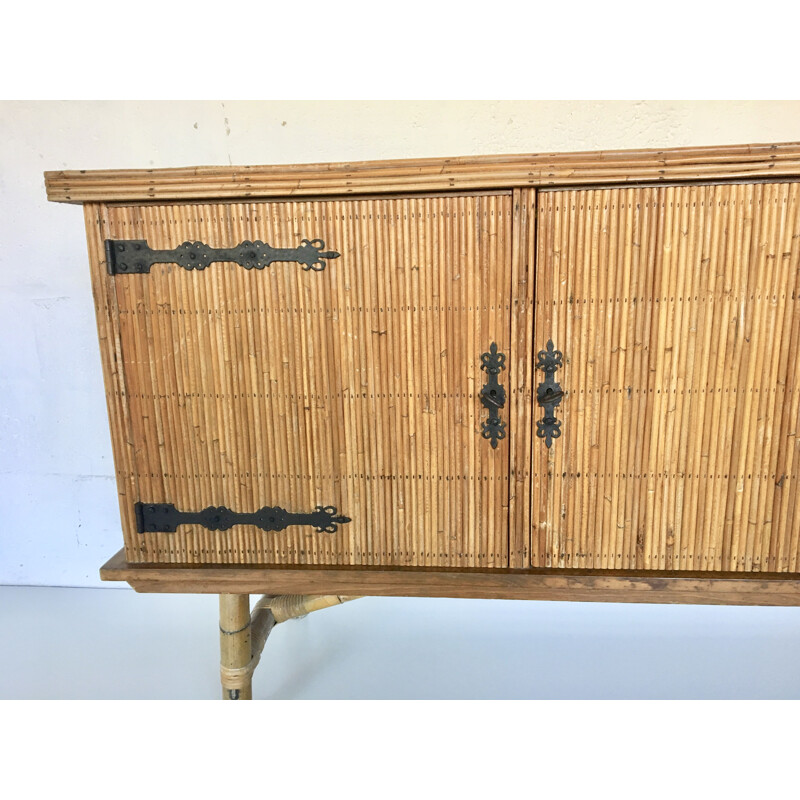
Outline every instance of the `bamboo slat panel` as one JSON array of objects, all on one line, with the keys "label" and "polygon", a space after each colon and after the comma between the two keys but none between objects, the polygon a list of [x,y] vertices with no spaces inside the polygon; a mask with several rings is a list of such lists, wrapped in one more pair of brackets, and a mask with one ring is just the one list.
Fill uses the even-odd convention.
[{"label": "bamboo slat panel", "polygon": [[539,195],[537,242],[536,348],[543,348],[550,337],[564,354],[564,367],[555,375],[568,395],[557,409],[563,432],[550,449],[534,437],[532,565],[603,569],[798,572],[800,541],[800,436],[800,186],[796,183],[544,192]]},{"label": "bamboo slat panel", "polygon": [[547,186],[574,186],[607,183],[653,182],[753,178],[800,177],[800,142],[707,147],[486,156],[267,166],[203,166],[166,169],[55,171],[44,173],[48,200],[63,202],[158,202],[244,198],[343,195],[396,192],[451,191]]},{"label": "bamboo slat panel", "polygon": [[[481,436],[480,356],[494,340],[504,353],[510,345],[511,245],[512,203],[509,194],[349,201],[98,207],[87,209],[96,291],[114,300],[105,324],[119,338],[102,340],[108,363],[117,365],[122,379],[108,384],[114,442],[121,487],[126,554],[131,562],[310,564],[491,567],[508,565],[509,450],[503,441],[496,451]],[[105,275],[100,244],[104,238],[145,239],[154,249],[171,249],[190,239],[223,248],[256,238],[277,247],[296,247],[303,238],[319,238],[342,255],[320,272],[306,272],[294,263],[276,263],[261,272],[222,262],[194,272],[170,264],[154,265],[147,275]],[[353,520],[333,534],[315,532],[309,525],[270,533],[246,524],[215,533],[197,525],[181,525],[176,533],[136,533],[130,511],[133,498],[195,511],[219,504],[243,512],[274,504],[299,513],[330,504]]]}]

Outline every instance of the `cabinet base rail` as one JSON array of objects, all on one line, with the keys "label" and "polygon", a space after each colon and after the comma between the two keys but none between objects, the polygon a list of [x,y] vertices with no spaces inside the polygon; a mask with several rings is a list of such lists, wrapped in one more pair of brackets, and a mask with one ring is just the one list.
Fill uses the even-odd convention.
[{"label": "cabinet base rail", "polygon": [[555,569],[480,569],[260,565],[145,564],[128,562],[122,549],[100,569],[102,580],[127,582],[139,593],[177,593],[339,596],[440,597],[461,598],[699,604],[781,606],[800,606],[800,573],[761,573]]}]

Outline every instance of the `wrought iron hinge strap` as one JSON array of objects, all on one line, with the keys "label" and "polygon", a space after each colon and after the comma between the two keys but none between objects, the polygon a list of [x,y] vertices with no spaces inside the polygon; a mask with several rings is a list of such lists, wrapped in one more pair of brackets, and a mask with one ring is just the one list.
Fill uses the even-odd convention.
[{"label": "wrought iron hinge strap", "polygon": [[146,240],[104,240],[108,274],[148,274],[152,265],[160,263],[175,263],[187,270],[201,270],[216,262],[234,262],[247,269],[263,269],[276,262],[295,262],[303,265],[304,270],[323,271],[327,264],[326,259],[335,259],[341,255],[335,251],[326,251],[324,241],[320,239],[302,239],[301,244],[294,248],[275,248],[260,241],[245,241],[232,248],[214,248],[201,242],[188,241],[171,250],[155,250],[149,247]]},{"label": "wrought iron hinge strap", "polygon": [[548,340],[545,350],[539,351],[537,355],[538,360],[536,367],[545,373],[545,380],[539,384],[537,391],[537,403],[544,408],[545,414],[543,418],[537,421],[537,437],[545,439],[546,448],[551,447],[553,439],[560,437],[561,433],[561,422],[555,416],[555,409],[561,402],[564,396],[564,392],[559,384],[555,381],[554,374],[562,365],[563,353],[555,349],[552,340]]},{"label": "wrought iron hinge strap", "polygon": [[483,422],[482,435],[484,439],[491,439],[491,445],[493,449],[497,447],[498,441],[506,436],[505,425],[500,418],[499,410],[505,406],[506,393],[504,387],[499,384],[498,375],[505,367],[506,355],[498,351],[497,344],[493,342],[490,347],[490,351],[481,355],[481,369],[487,373],[487,381],[481,391],[481,401],[484,407],[489,410],[489,417]]},{"label": "wrought iron hinge strap", "polygon": [[292,525],[311,525],[319,532],[335,533],[339,524],[350,523],[350,518],[337,514],[337,509],[332,506],[317,506],[314,512],[298,513],[290,512],[280,507],[264,507],[254,512],[235,512],[225,506],[215,507],[208,507],[198,512],[180,511],[172,503],[147,503],[137,502],[135,506],[138,533],[159,532],[175,532],[178,526],[184,524],[197,524],[213,531],[226,531],[234,525],[245,524],[254,525],[265,531],[280,531]]}]

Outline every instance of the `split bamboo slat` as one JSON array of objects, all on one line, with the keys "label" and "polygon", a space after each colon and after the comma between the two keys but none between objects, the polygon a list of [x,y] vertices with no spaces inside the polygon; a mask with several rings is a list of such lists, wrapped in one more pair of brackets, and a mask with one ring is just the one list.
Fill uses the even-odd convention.
[{"label": "split bamboo slat", "polygon": [[533,396],[535,383],[533,354],[534,288],[536,197],[535,190],[514,190],[513,199],[514,220],[511,245],[512,255],[511,340],[508,359],[509,367],[508,389],[511,399],[508,439],[511,460],[509,506],[509,568],[527,567],[530,563],[531,517],[531,484],[532,432],[534,428]]},{"label": "split bamboo slat", "polygon": [[[126,205],[86,204],[85,212],[127,555],[130,563],[505,567],[509,564],[509,442],[503,439],[496,450],[480,435],[483,421],[481,356],[494,341],[505,354],[513,345],[523,358],[531,337],[532,307],[516,310],[512,343],[512,228],[515,212],[510,191],[456,195],[273,202]],[[144,239],[153,249],[172,249],[189,240],[223,248],[258,239],[275,247],[297,247],[303,239],[319,239],[341,255],[317,273],[290,262],[250,271],[234,263],[214,263],[202,270],[187,270],[175,264],[154,264],[148,274],[107,275],[103,245],[104,239]],[[331,534],[302,525],[268,533],[253,525],[236,525],[225,531],[211,531],[198,524],[180,525],[175,533],[138,533],[132,507],[137,500],[195,512],[214,505],[249,513],[269,504],[299,513],[330,505],[352,520]],[[523,393],[510,392],[502,419],[521,424],[530,395],[529,377]],[[520,496],[519,519],[524,522],[530,491],[529,476]],[[514,263],[514,280],[524,286],[527,264]],[[507,387],[514,371],[508,368],[499,377]],[[533,219],[532,192],[527,192],[527,214]]]},{"label": "split bamboo slat", "polygon": [[536,567],[639,570],[788,573],[798,571],[800,552],[800,436],[800,184],[795,183],[739,184],[548,191],[538,193],[535,349],[542,349],[549,338],[564,355],[564,367],[555,374],[567,395],[556,411],[563,430],[550,449],[534,436],[531,564]]}]

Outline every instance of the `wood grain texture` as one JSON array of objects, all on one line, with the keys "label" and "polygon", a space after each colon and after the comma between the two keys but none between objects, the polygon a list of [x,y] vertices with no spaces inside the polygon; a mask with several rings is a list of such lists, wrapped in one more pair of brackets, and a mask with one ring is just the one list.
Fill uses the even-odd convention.
[{"label": "wood grain texture", "polygon": [[296,568],[292,567],[129,564],[121,551],[100,570],[102,580],[127,582],[138,592],[289,594],[433,597],[576,601],[667,603],[770,606],[800,606],[800,579],[771,574],[739,576],[701,573],[593,572],[582,570],[450,570],[438,568],[412,569],[317,567]]},{"label": "wood grain texture", "polygon": [[291,165],[227,167],[189,167],[164,169],[69,171],[52,171],[44,173],[48,199],[59,203],[177,201],[367,194],[394,192],[446,191],[543,186],[570,186],[609,183],[655,182],[722,179],[800,177],[800,143],[782,143],[708,147],[488,156]]},{"label": "wood grain texture", "polygon": [[[481,355],[494,342],[507,353],[511,334],[512,197],[489,195],[276,203],[86,207],[96,296],[112,298],[98,308],[129,561],[212,563],[288,563],[500,567],[508,566],[509,450],[506,440],[495,450],[481,436]],[[145,239],[154,249],[171,249],[190,239],[223,248],[256,238],[280,248],[297,246],[303,238],[319,238],[342,255],[320,272],[304,271],[296,263],[277,263],[262,271],[224,262],[190,272],[174,264],[153,265],[149,274],[106,275],[101,242],[105,239]],[[304,513],[329,504],[353,520],[331,535],[303,525],[269,533],[248,524],[213,532],[199,525],[181,525],[176,533],[137,533],[131,508],[134,501],[172,504],[187,512],[220,505],[242,512],[268,505]],[[506,423],[516,411],[513,392],[502,415]]]},{"label": "wood grain texture", "polygon": [[557,410],[564,434],[548,450],[540,439],[533,444],[534,520],[531,564],[544,567],[785,573],[797,571],[800,522],[798,513],[800,400],[800,184],[780,183],[545,192],[539,194],[536,342],[540,349],[550,337],[566,360],[556,377],[568,394]]}]

